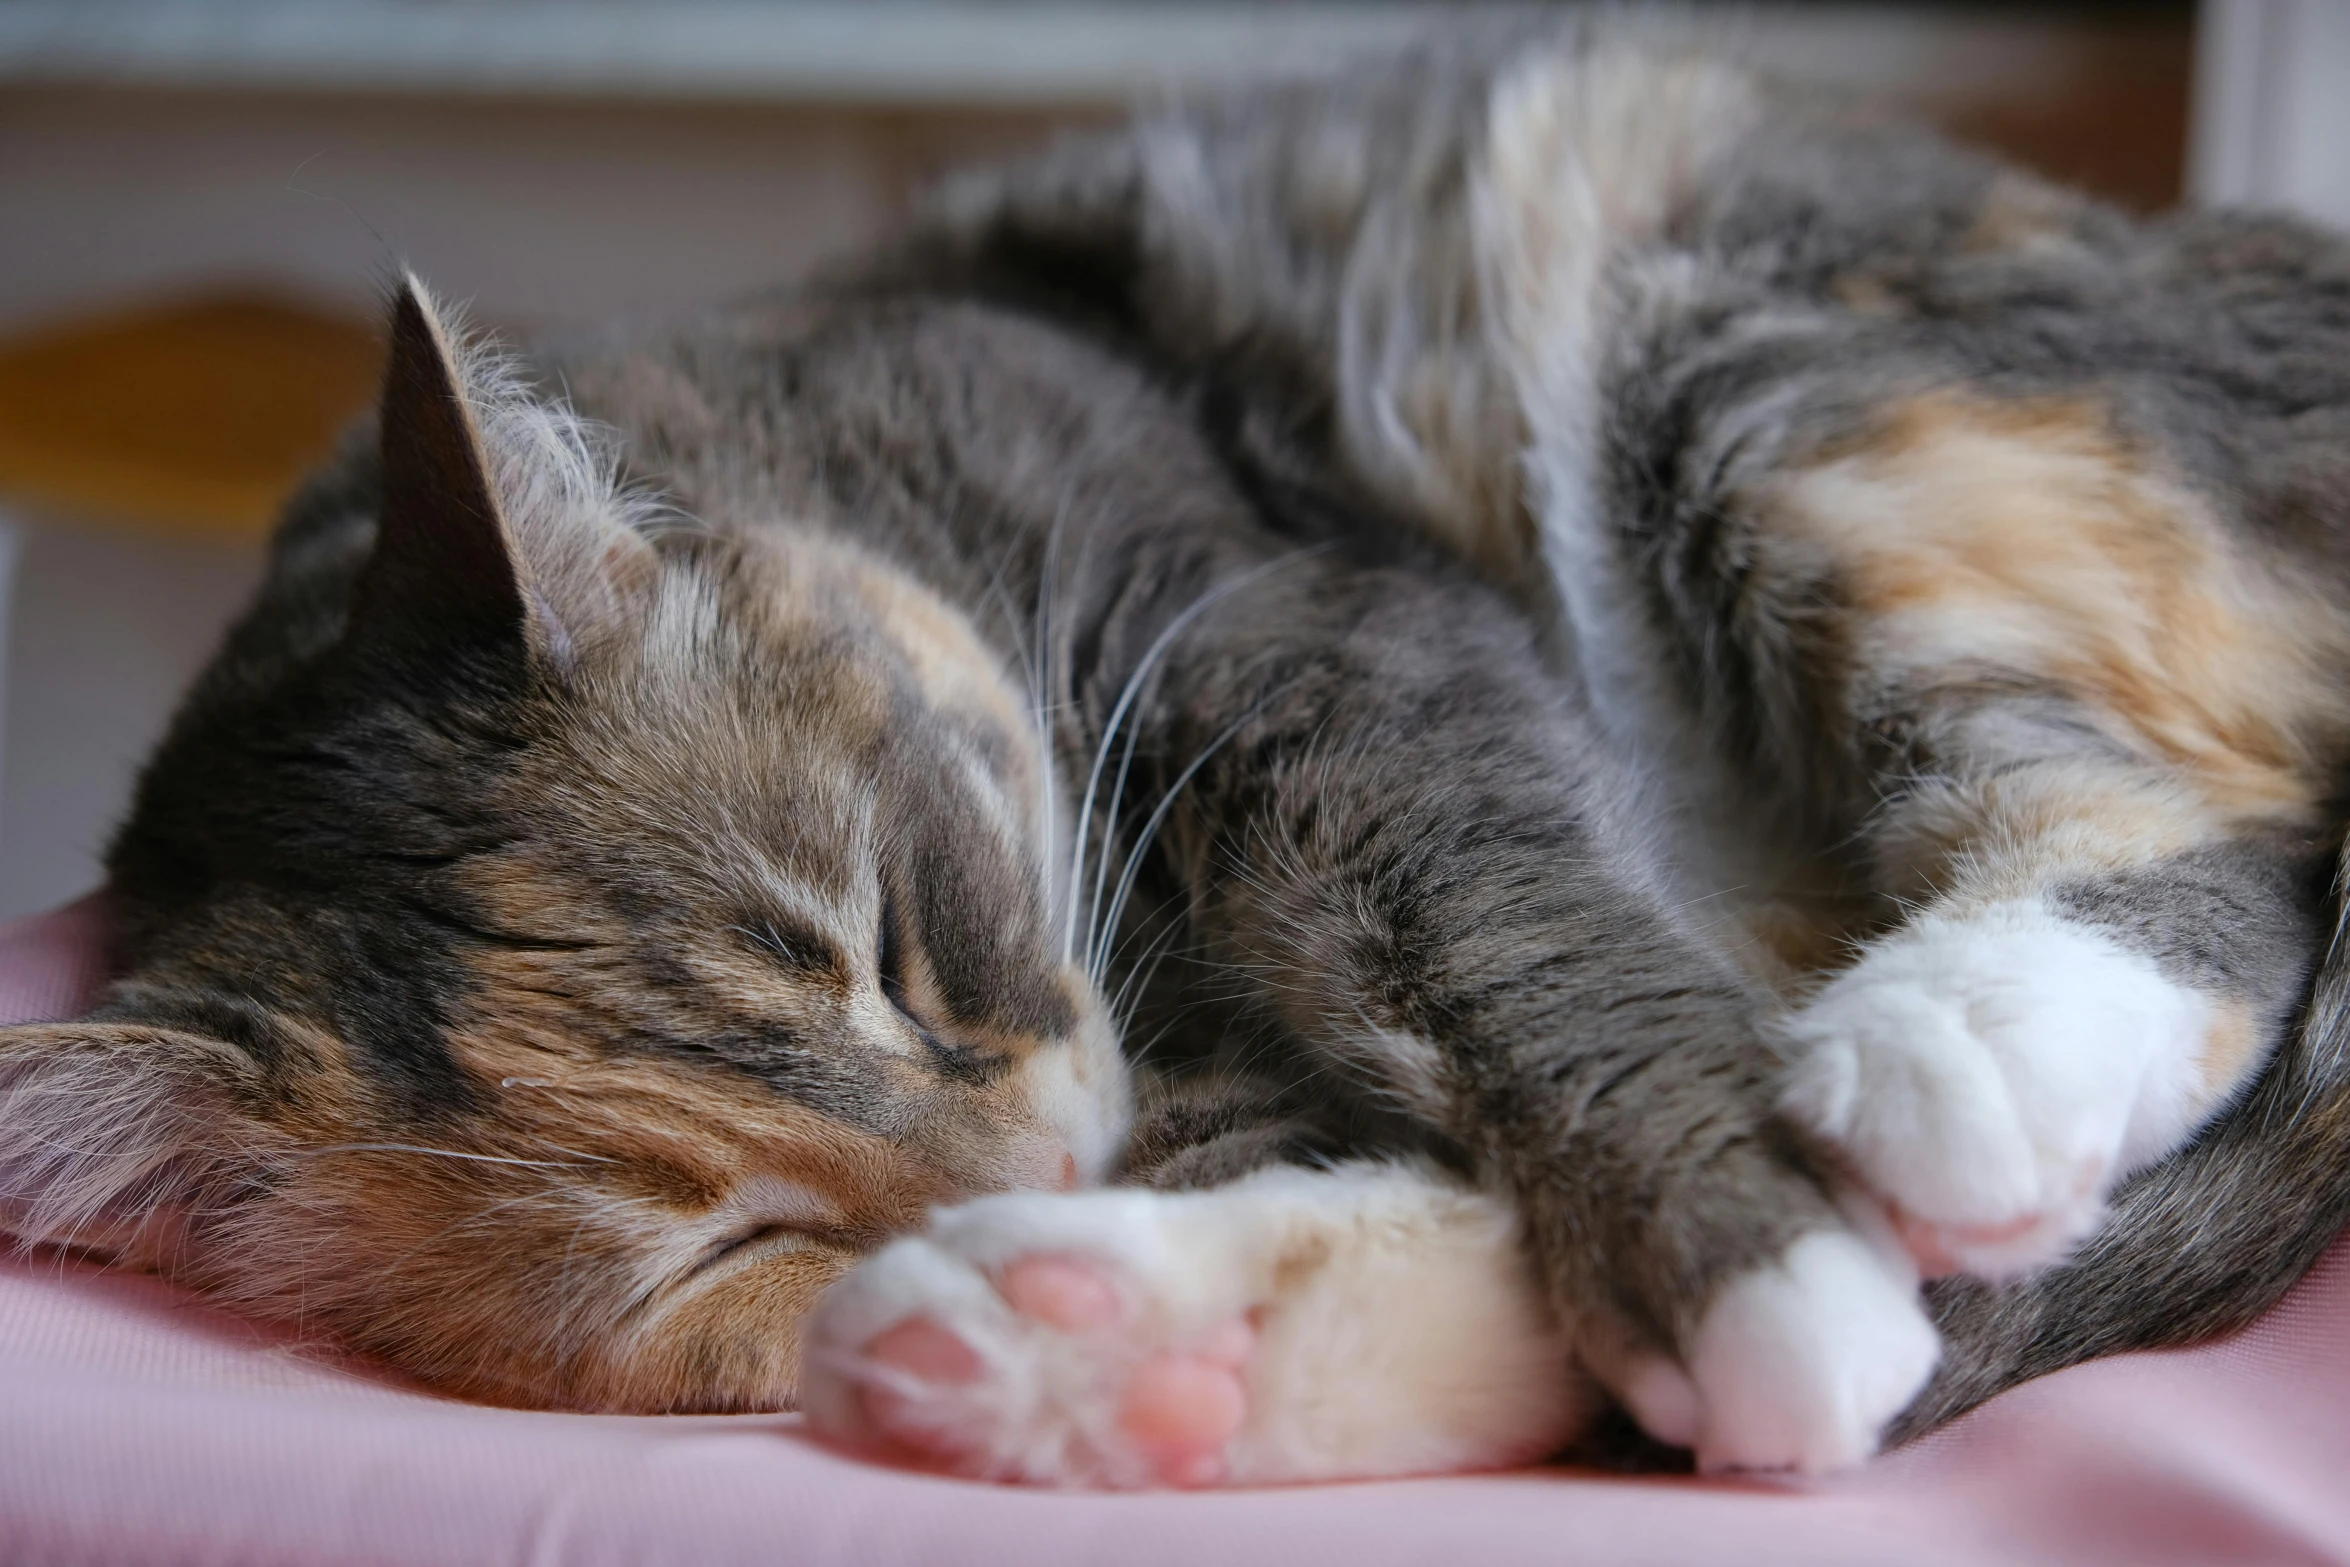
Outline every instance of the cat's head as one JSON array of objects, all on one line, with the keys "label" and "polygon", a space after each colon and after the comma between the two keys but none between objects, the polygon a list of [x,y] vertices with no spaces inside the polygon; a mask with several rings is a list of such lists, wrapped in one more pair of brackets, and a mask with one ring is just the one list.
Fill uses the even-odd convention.
[{"label": "cat's head", "polygon": [[810,527],[710,534],[627,496],[576,421],[452,336],[412,282],[397,296],[378,440],[288,521],[272,583],[155,758],[112,859],[127,968],[92,1021],[0,1035],[0,1194],[20,1231],[148,1253],[221,1294],[302,1315],[442,1381],[505,1399],[644,1407],[776,1403],[798,1312],[859,1253],[944,1199],[1098,1178],[1122,1137],[1127,1095],[1112,1027],[1054,915],[1046,763],[1029,707],[962,615],[894,566]]}]

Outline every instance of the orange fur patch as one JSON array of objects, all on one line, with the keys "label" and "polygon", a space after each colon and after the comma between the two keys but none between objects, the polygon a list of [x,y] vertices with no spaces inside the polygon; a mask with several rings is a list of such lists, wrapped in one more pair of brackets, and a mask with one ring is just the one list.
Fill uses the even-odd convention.
[{"label": "orange fur patch", "polygon": [[1912,785],[1901,812],[1878,826],[1881,891],[1912,902],[1932,896],[1987,903],[2035,895],[2054,873],[2070,877],[2117,873],[2177,855],[2222,836],[2226,820],[2191,788],[2091,761],[2047,765],[1971,779],[1920,780]]},{"label": "orange fur patch", "polygon": [[2264,1040],[2253,1019],[2243,1008],[2215,1001],[2212,1021],[2206,1033],[2199,1062],[2200,1074],[2211,1101],[2216,1102],[2230,1094],[2265,1057]]},{"label": "orange fur patch", "polygon": [[2069,692],[2142,754],[2173,766],[2216,809],[2237,821],[2305,821],[2315,806],[2323,770],[2316,759],[2350,724],[2339,682],[2330,677],[2343,640],[2331,617],[2237,550],[2201,501],[2123,447],[2095,405],[2069,398],[2000,403],[1936,392],[1900,404],[1867,441],[1829,452],[1780,483],[1771,505],[1787,531],[1828,549],[1860,619],[1854,652],[1863,664],[1931,684],[2015,675]]},{"label": "orange fur patch", "polygon": [[1987,252],[2046,250],[2072,243],[2074,218],[2082,206],[2078,198],[2024,174],[2003,173],[1992,181],[1969,231],[1960,242],[1963,251]]}]

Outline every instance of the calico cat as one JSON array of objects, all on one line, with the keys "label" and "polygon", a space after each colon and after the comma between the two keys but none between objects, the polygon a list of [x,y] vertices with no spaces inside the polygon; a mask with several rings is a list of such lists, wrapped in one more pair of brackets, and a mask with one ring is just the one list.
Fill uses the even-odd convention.
[{"label": "calico cat", "polygon": [[14,1233],[140,1264],[473,1397],[556,1408],[807,1411],[821,1430],[986,1477],[1111,1486],[1329,1478],[1519,1463],[1607,1429],[1610,1406],[1710,1469],[1835,1469],[2055,1365],[2244,1322],[2301,1272],[2345,1217],[2344,975],[2320,958],[2350,716],[2350,247],[2286,221],[2196,214],[2142,224],[1914,132],[1787,101],[1722,65],[1627,32],[1570,27],[1426,48],[1384,66],[1180,111],[948,189],[902,243],[832,280],[695,320],[543,348],[525,365],[468,345],[413,280],[396,291],[380,419],[289,508],[265,586],[157,751],[111,855],[118,976],[88,1019],[0,1033],[0,1209]]}]

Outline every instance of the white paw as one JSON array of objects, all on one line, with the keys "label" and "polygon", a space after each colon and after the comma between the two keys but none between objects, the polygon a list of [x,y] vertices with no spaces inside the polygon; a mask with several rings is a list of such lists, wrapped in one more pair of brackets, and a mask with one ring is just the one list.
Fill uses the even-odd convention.
[{"label": "white paw", "polygon": [[927,1234],[895,1241],[826,1294],[811,1325],[802,1405],[816,1429],[836,1438],[907,1450],[979,1478],[1119,1487],[1212,1483],[1223,1478],[1223,1451],[1247,1421],[1245,1368],[1256,1345],[1251,1281],[1233,1277],[1212,1248],[1194,1257],[1162,1220],[1167,1197],[1134,1191],[996,1197],[938,1213]]},{"label": "white paw", "polygon": [[1591,1406],[1534,1300],[1509,1216],[1495,1203],[1398,1169],[1337,1172],[1273,1171],[1203,1194],[1124,1191],[993,1196],[935,1215],[928,1233],[892,1242],[825,1295],[811,1323],[801,1402],[815,1429],[837,1441],[906,1454],[976,1478],[1116,1488],[1253,1483],[1496,1467],[1553,1452]]},{"label": "white paw", "polygon": [[1793,1057],[1785,1110],[1840,1151],[1928,1274],[1963,1271],[1998,1279],[2057,1260],[2099,1223],[2107,1190],[2127,1170],[2166,1151],[2195,1123],[2198,1089],[2196,1067],[2210,1010],[2202,997],[2168,980],[2151,960],[2027,900],[1955,914],[1927,915],[1885,939],[1795,1015],[1785,1028]]},{"label": "white paw", "polygon": [[1685,1354],[1686,1368],[1651,1359],[1632,1371],[1621,1391],[1633,1414],[1654,1437],[1693,1449],[1701,1472],[1788,1471],[1814,1475],[1851,1467],[1874,1455],[1883,1426],[1922,1389],[1939,1356],[1939,1340],[1918,1299],[1916,1273],[1890,1239],[1877,1247],[1844,1231],[1818,1231],[1798,1240],[1779,1262],[1733,1280],[1709,1308]]}]

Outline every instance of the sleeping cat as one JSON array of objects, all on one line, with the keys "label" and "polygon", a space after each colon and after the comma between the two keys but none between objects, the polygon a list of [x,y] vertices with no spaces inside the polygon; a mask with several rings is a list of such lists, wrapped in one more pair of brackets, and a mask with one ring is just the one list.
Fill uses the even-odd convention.
[{"label": "sleeping cat", "polygon": [[154,756],[111,857],[118,976],[90,1018],[0,1033],[0,1210],[15,1233],[145,1266],[478,1399],[605,1411],[807,1409],[820,1430],[980,1476],[1108,1487],[1329,1478],[1519,1463],[1631,1418],[1708,1469],[1836,1469],[2046,1368],[2246,1321],[2322,1250],[2345,1215],[2342,973],[2319,963],[2350,693],[2350,248],[2284,221],[2199,215],[2141,224],[1916,133],[1786,102],[1725,67],[1625,33],[1572,29],[1428,48],[1386,66],[1176,113],[950,189],[902,245],[835,280],[698,319],[496,359],[404,282],[378,422],[289,508],[267,582]]}]

